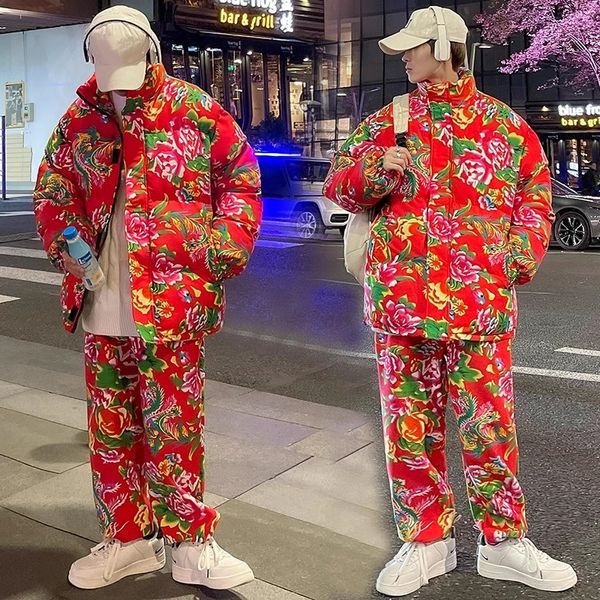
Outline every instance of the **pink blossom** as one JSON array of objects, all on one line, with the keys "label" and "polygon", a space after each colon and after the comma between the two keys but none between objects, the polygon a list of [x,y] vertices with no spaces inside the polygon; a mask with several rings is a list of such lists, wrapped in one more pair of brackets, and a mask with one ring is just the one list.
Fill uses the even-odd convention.
[{"label": "pink blossom", "polygon": [[384,350],[378,360],[379,365],[383,368],[384,379],[392,386],[394,386],[398,383],[400,374],[404,368],[405,364],[401,357],[394,353],[388,350]]},{"label": "pink blossom", "polygon": [[513,166],[513,150],[505,136],[495,130],[485,129],[480,135],[480,141],[484,152],[491,161],[496,170],[508,168]]},{"label": "pink blossom", "polygon": [[181,126],[177,129],[175,129],[173,134],[175,142],[183,151],[183,155],[186,161],[190,161],[202,156],[206,155],[203,142],[203,137],[197,126],[189,119],[186,116],[182,121]]},{"label": "pink blossom", "polygon": [[377,267],[375,275],[377,280],[387,287],[391,288],[397,285],[398,267],[394,265],[387,263],[377,264]]},{"label": "pink blossom", "polygon": [[519,513],[518,513],[516,500],[517,500],[511,491],[505,488],[501,488],[493,497],[491,503],[494,512],[508,519],[516,519]]},{"label": "pink blossom", "polygon": [[478,312],[477,321],[477,325],[478,329],[485,333],[490,333],[496,330],[498,326],[498,318],[494,316],[494,312],[492,307],[488,307],[487,309],[483,309]]},{"label": "pink blossom", "polygon": [[199,398],[201,394],[201,389],[200,380],[198,372],[198,369],[195,367],[183,373],[183,384],[181,388],[184,392],[188,393],[195,398]]},{"label": "pink blossom", "polygon": [[398,335],[411,335],[415,333],[421,321],[419,317],[415,316],[414,313],[403,304],[395,304],[391,299],[386,303],[383,318],[383,323],[387,330]]},{"label": "pink blossom", "polygon": [[500,378],[499,385],[499,396],[511,400],[513,397],[513,376],[511,371],[509,370]]},{"label": "pink blossom", "polygon": [[538,213],[528,206],[522,205],[514,211],[513,218],[513,224],[517,225],[521,225],[526,227],[535,228],[541,226],[542,218],[539,213]]},{"label": "pink blossom", "polygon": [[426,217],[428,224],[428,232],[430,236],[444,243],[448,242],[455,236],[459,229],[459,226],[457,222],[449,219],[440,213],[427,209],[426,212]]},{"label": "pink blossom", "polygon": [[129,216],[126,223],[128,240],[137,245],[144,246],[148,244],[149,240],[149,230],[148,219],[136,213],[134,213]]},{"label": "pink blossom", "polygon": [[477,265],[475,265],[464,251],[453,251],[451,265],[450,264],[451,277],[455,280],[461,282],[466,285],[475,284],[479,279],[479,275],[481,268]]},{"label": "pink blossom", "polygon": [[459,169],[458,176],[471,186],[476,187],[480,184],[487,185],[491,183],[494,173],[494,169],[492,163],[480,152],[472,150],[466,150],[459,158]]},{"label": "pink blossom", "polygon": [[186,320],[187,330],[196,331],[200,330],[206,322],[206,316],[201,310],[200,306],[197,304],[187,309],[186,314]]},{"label": "pink blossom", "polygon": [[153,278],[157,283],[167,285],[172,285],[177,282],[182,280],[182,266],[175,263],[168,257],[162,254],[156,256],[153,269]]},{"label": "pink blossom", "polygon": [[176,178],[182,179],[186,169],[186,161],[178,148],[170,143],[163,142],[159,142],[154,150],[149,150],[149,157],[151,160],[151,171],[157,174],[158,176],[171,182]]},{"label": "pink blossom", "polygon": [[167,496],[166,501],[167,505],[172,512],[181,519],[190,521],[196,516],[199,506],[191,494],[186,493],[182,493],[178,490],[173,492]]}]

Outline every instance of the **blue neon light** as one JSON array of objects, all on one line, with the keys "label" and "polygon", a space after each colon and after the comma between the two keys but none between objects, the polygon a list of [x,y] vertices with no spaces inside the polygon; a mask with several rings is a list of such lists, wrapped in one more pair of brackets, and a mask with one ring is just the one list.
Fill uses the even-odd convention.
[{"label": "blue neon light", "polygon": [[302,154],[298,153],[297,154],[287,153],[265,152],[256,152],[256,156],[278,157],[302,157]]}]

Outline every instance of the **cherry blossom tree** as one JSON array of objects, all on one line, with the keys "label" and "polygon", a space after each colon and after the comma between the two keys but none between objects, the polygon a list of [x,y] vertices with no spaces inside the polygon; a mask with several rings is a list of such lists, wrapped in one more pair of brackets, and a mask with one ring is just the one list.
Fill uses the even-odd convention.
[{"label": "cherry blossom tree", "polygon": [[[529,72],[538,70],[549,65],[556,66],[566,79],[564,84],[578,90],[584,89],[594,85],[600,87],[600,0],[492,0],[490,10],[476,18],[482,29],[484,39],[492,43],[503,44],[514,34],[525,33],[528,40],[528,45],[525,50],[515,53],[503,62],[500,72],[513,73],[522,70]],[[558,78],[549,81],[547,85],[558,85]]]}]

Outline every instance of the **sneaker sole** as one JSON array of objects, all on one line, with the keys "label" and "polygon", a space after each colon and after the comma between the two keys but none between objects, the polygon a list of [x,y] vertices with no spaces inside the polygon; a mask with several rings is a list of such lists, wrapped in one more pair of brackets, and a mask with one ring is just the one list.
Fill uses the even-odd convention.
[{"label": "sneaker sole", "polygon": [[477,567],[479,575],[485,578],[497,580],[511,581],[523,584],[538,590],[552,592],[560,592],[565,591],[575,586],[577,582],[577,576],[575,572],[561,580],[545,580],[536,578],[520,572],[508,567],[489,564],[479,558]]},{"label": "sneaker sole", "polygon": [[234,576],[224,577],[221,578],[209,577],[207,573],[192,569],[188,569],[173,565],[172,568],[172,578],[179,583],[191,585],[199,585],[216,590],[227,590],[250,582],[255,579],[253,572],[250,568],[246,571],[240,573]]},{"label": "sneaker sole", "polygon": [[155,557],[150,558],[135,562],[120,570],[115,572],[109,581],[104,580],[79,578],[70,572],[68,578],[69,582],[74,586],[80,589],[86,589],[86,590],[103,588],[113,584],[128,576],[144,574],[160,570],[166,565],[166,555],[164,550]]},{"label": "sneaker sole", "polygon": [[[408,583],[401,585],[394,585],[392,586],[376,583],[376,590],[382,594],[392,597],[409,595],[420,589],[424,584],[419,576],[418,578]],[[429,580],[449,573],[457,568],[457,556],[455,551],[448,558],[435,564],[429,569],[428,576]]]}]

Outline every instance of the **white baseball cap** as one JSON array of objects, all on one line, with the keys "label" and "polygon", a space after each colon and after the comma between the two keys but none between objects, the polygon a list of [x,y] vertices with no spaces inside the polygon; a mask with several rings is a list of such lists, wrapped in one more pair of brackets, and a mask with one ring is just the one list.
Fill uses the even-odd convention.
[{"label": "white baseball cap", "polygon": [[431,40],[462,43],[466,44],[469,31],[467,25],[460,15],[449,9],[436,6],[414,11],[405,27],[400,31],[381,40],[378,44],[384,53],[393,55],[402,53],[426,43]]},{"label": "white baseball cap", "polygon": [[152,48],[156,60],[160,61],[160,45],[146,16],[138,10],[123,6],[114,6],[99,13],[91,22],[84,41],[84,51],[88,60],[88,55],[93,60],[98,88],[102,92],[121,90],[137,90],[143,85],[147,67],[147,57]]}]

